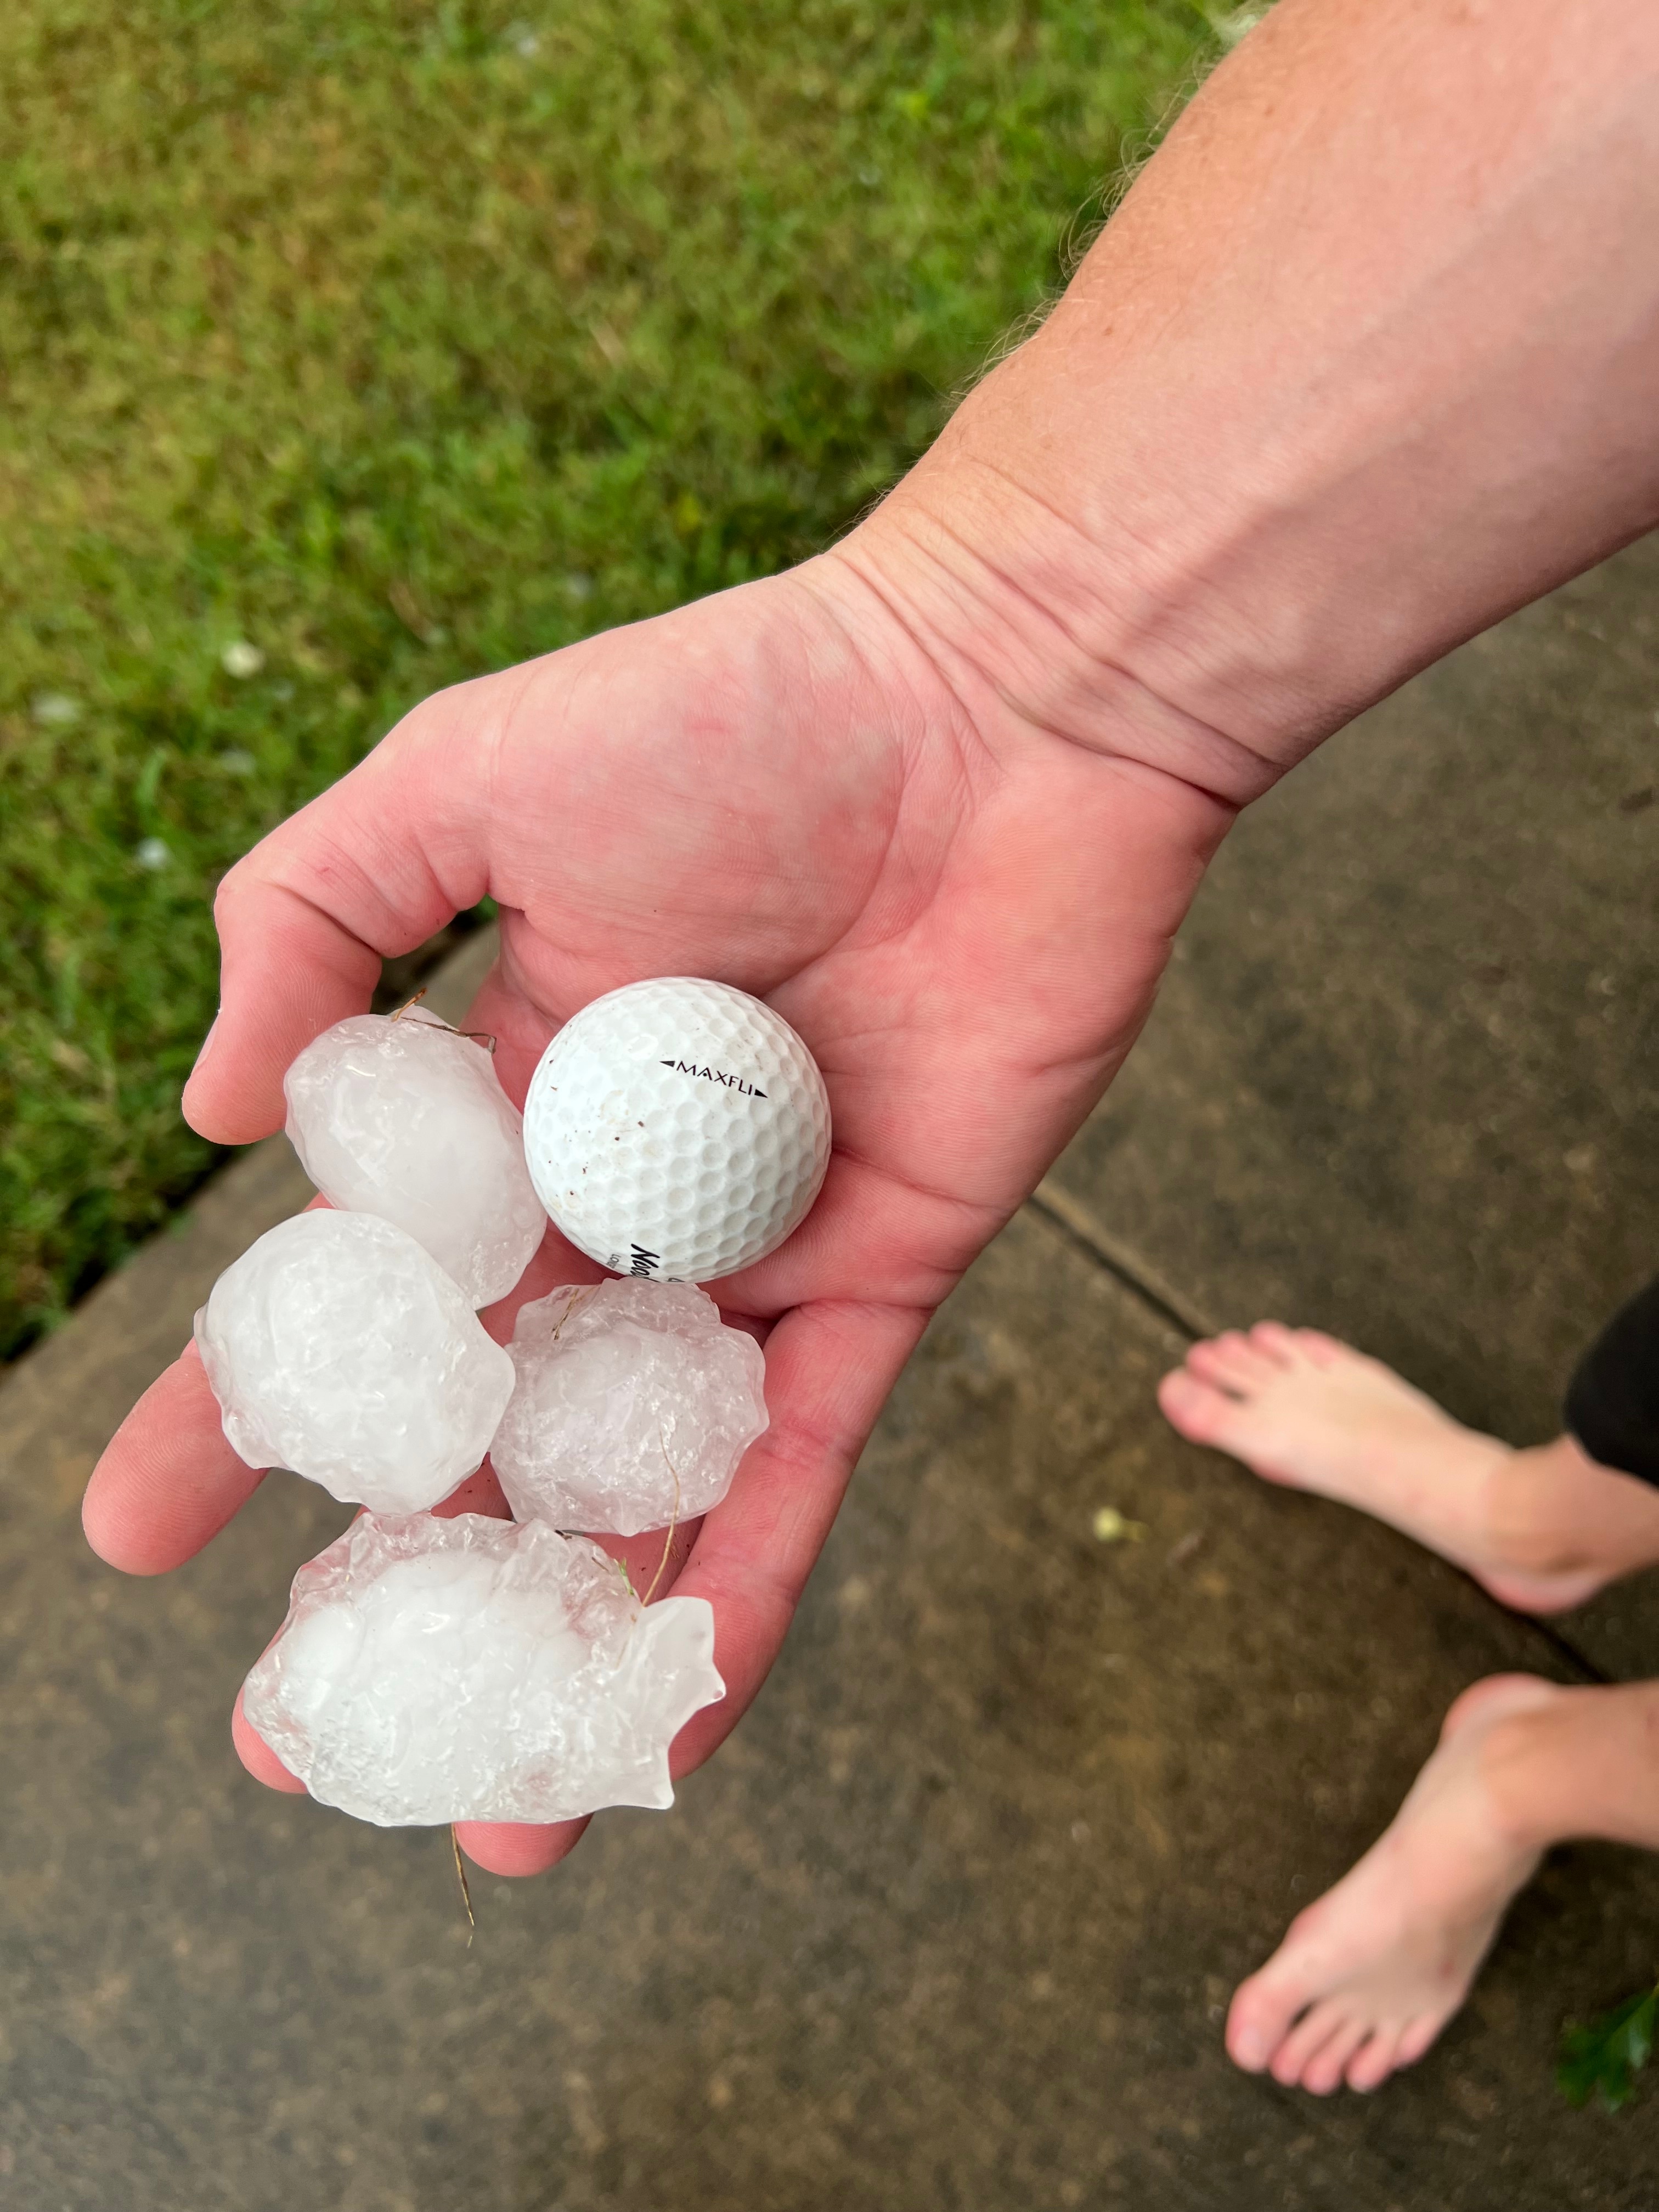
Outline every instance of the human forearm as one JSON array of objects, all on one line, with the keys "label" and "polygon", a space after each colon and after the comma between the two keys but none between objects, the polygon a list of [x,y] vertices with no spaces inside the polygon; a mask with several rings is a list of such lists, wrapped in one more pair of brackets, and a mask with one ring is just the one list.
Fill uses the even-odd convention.
[{"label": "human forearm", "polygon": [[1103,750],[1131,750],[1235,802],[1253,796],[1331,730],[1444,649],[1659,520],[1659,15],[1606,0],[1285,0],[1203,89],[1139,179],[1043,329],[976,388],[918,468],[838,556],[899,610],[968,697],[989,697]]}]

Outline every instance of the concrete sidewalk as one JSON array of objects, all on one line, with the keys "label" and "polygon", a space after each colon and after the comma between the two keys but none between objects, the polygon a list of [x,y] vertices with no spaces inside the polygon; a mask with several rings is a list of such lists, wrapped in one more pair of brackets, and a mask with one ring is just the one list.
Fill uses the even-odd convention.
[{"label": "concrete sidewalk", "polygon": [[[307,1188],[280,1145],[242,1159],[0,1389],[9,1831],[0,1905],[0,2203],[48,2212],[920,2212],[1109,2206],[1237,2212],[1645,2212],[1659,2200],[1652,2087],[1621,2118],[1567,2110],[1550,2084],[1559,2021],[1625,1995],[1659,1965],[1659,1863],[1599,1846],[1559,1852],[1515,1912],[1468,2010],[1419,2069],[1373,2099],[1318,2101],[1235,2073],[1218,2044],[1227,1994],[1388,1819],[1458,1689],[1500,1667],[1575,1679],[1659,1667],[1659,1591],[1638,1583],[1547,1629],[1508,1615],[1454,1571],[1352,1515],[1267,1487],[1170,1436],[1151,1396],[1189,1327],[1279,1314],[1334,1328],[1404,1365],[1462,1414],[1520,1438],[1548,1433],[1565,1367],[1597,1318],[1653,1267],[1659,1212],[1651,951],[1659,833],[1659,544],[1644,544],[1465,650],[1346,734],[1240,825],[1198,904],[1158,1012],[1115,1093],[939,1318],[883,1420],[778,1671],[742,1731],[668,1816],[606,1815],[568,1866],[542,1884],[475,1883],[480,1933],[468,1953],[442,1836],[373,1831],[246,1782],[229,1750],[225,1714],[299,1565],[345,1517],[313,1486],[274,1479],[212,1553],[164,1583],[124,1583],[84,1551],[75,1512],[91,1460],[130,1401],[173,1352],[216,1270]],[[1109,1504],[1146,1524],[1142,1542],[1101,1546],[1090,1522]]]}]

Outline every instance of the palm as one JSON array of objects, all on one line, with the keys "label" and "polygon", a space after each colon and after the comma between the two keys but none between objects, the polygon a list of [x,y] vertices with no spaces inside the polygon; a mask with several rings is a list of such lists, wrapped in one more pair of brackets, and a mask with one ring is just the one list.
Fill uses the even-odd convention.
[{"label": "palm", "polygon": [[[830,1090],[836,1150],[822,1199],[803,1230],[774,1257],[720,1286],[723,1306],[768,1329],[769,1430],[693,1540],[676,1585],[714,1601],[728,1700],[690,1724],[676,1746],[679,1769],[706,1757],[763,1680],[871,1424],[933,1307],[1035,1182],[1106,1082],[1143,1019],[1169,941],[1226,814],[1188,787],[1033,729],[994,703],[963,702],[896,625],[823,567],[714,600],[428,701],[359,770],[267,840],[229,879],[220,915],[226,960],[220,1029],[188,1095],[191,1118],[210,1135],[245,1142],[280,1125],[282,1070],[320,1027],[366,1003],[382,954],[405,949],[489,890],[502,906],[503,953],[472,1018],[497,1035],[501,1079],[518,1098],[552,1030],[597,994],[643,975],[710,974],[768,997],[807,1037]],[[228,1452],[199,1364],[188,1354],[135,1409],[94,1479],[88,1529],[115,1562],[152,1571],[190,1555],[234,1511],[256,1480]],[[469,1835],[473,1855],[506,1872],[550,1863],[573,1832],[495,1829]],[[521,1298],[596,1273],[552,1235],[519,1293],[489,1318],[503,1332]],[[281,1771],[244,1730],[244,1757],[269,1780]]]}]

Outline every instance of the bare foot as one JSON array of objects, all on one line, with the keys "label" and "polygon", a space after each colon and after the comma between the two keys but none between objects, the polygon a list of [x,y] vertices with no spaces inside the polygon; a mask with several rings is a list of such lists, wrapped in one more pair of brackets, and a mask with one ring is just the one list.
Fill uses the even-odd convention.
[{"label": "bare foot", "polygon": [[1341,1881],[1296,1918],[1274,1956],[1235,1992],[1225,2031],[1228,2053],[1246,2071],[1269,2071],[1279,2083],[1327,2095],[1341,2085],[1368,2091],[1420,2057],[1463,2001],[1510,1901],[1534,1870],[1540,1854],[1534,1844],[1507,1832],[1491,1784],[1492,1732],[1503,1722],[1571,1694],[1533,1677],[1509,1674],[1479,1682],[1457,1699],[1446,1717],[1439,1742],[1388,1830]]},{"label": "bare foot", "polygon": [[1582,1603],[1608,1580],[1659,1558],[1659,1490],[1592,1462],[1570,1437],[1525,1452],[1463,1427],[1387,1366],[1321,1333],[1267,1322],[1194,1345],[1183,1367],[1164,1378],[1158,1395],[1166,1419],[1189,1440],[1232,1453],[1262,1477],[1352,1505],[1387,1522],[1475,1576],[1500,1602],[1528,1613],[1559,1612]]}]

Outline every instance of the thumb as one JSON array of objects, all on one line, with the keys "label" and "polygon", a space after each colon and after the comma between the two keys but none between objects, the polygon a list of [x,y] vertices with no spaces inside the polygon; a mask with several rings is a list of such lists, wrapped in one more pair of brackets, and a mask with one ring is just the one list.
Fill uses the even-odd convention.
[{"label": "thumb", "polygon": [[411,951],[489,889],[486,792],[498,718],[498,679],[485,678],[436,696],[407,718],[359,766],[262,841],[223,878],[214,909],[221,945],[221,1007],[184,1091],[183,1111],[192,1128],[217,1143],[247,1144],[283,1126],[282,1077],[296,1054],[335,1021],[368,1008],[383,958]]}]

